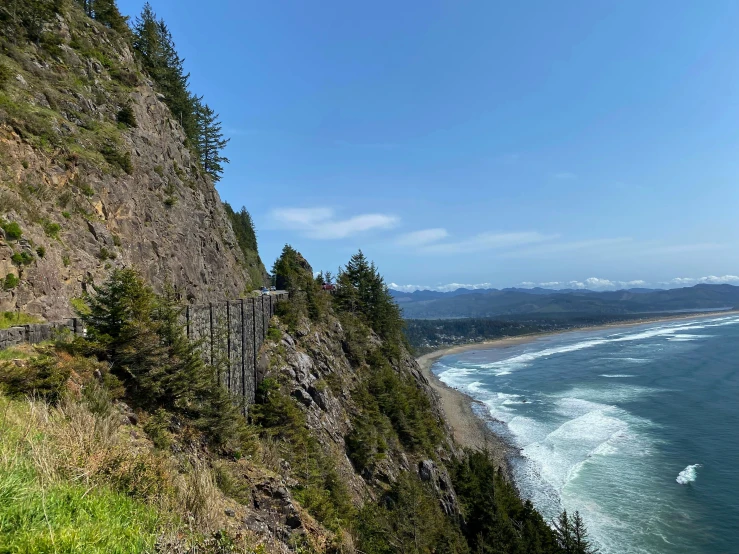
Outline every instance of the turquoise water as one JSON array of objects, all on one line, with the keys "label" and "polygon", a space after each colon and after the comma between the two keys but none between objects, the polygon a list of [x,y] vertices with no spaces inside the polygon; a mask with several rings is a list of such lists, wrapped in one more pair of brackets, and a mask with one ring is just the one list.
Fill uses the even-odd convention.
[{"label": "turquoise water", "polygon": [[739,316],[707,317],[631,327],[553,335],[525,345],[471,351],[441,358],[432,369],[442,380],[481,401],[494,419],[490,426],[521,450],[511,461],[514,478],[523,495],[531,499],[548,520],[563,509],[580,511],[603,554],[739,553]]}]

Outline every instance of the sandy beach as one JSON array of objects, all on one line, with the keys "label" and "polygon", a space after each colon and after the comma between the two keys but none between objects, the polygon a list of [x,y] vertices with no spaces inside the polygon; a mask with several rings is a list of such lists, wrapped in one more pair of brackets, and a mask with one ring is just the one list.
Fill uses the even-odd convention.
[{"label": "sandy beach", "polygon": [[472,406],[478,402],[468,395],[446,385],[430,370],[434,362],[444,356],[468,351],[495,348],[505,348],[533,342],[544,337],[572,332],[593,331],[614,328],[624,328],[652,323],[693,319],[704,317],[714,317],[722,315],[738,315],[738,310],[718,312],[651,318],[637,321],[579,328],[549,333],[538,333],[514,337],[508,337],[477,343],[453,346],[428,353],[416,358],[421,370],[440,399],[445,418],[452,431],[454,438],[461,446],[472,449],[487,449],[498,466],[502,467],[507,474],[507,457],[516,450],[499,436],[492,432],[483,417],[477,415]]}]

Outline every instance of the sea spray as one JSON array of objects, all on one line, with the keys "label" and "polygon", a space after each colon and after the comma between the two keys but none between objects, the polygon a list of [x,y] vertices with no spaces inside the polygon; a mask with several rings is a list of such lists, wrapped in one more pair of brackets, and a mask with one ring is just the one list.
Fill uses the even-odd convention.
[{"label": "sea spray", "polygon": [[699,464],[692,464],[694,465],[689,465],[679,473],[676,479],[676,482],[682,485],[686,485],[696,480],[697,476],[697,469],[702,466]]}]

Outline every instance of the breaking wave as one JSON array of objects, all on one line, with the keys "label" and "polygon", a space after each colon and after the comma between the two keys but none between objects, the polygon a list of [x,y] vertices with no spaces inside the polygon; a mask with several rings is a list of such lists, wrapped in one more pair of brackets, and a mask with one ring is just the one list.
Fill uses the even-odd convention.
[{"label": "breaking wave", "polygon": [[676,479],[676,482],[682,485],[686,485],[693,482],[697,479],[697,469],[702,466],[699,464],[692,464],[694,465],[689,465],[679,473]]}]

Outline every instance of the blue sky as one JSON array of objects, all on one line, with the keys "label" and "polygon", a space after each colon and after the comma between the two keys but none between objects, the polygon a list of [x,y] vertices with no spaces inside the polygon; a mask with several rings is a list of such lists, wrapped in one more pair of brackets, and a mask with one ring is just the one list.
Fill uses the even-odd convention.
[{"label": "blue sky", "polygon": [[[690,2],[686,1],[448,2],[231,1],[153,0],[152,7],[168,23],[191,76],[192,86],[219,114],[231,140],[226,153],[231,161],[217,190],[235,208],[245,205],[257,223],[260,251],[268,268],[287,241],[303,253],[315,268],[334,270],[359,248],[377,263],[389,283],[438,287],[452,283],[501,287],[529,283],[578,283],[594,288],[739,280],[739,227],[737,223],[739,159],[739,3],[732,1]],[[144,2],[118,0],[123,13],[136,15]]]}]

